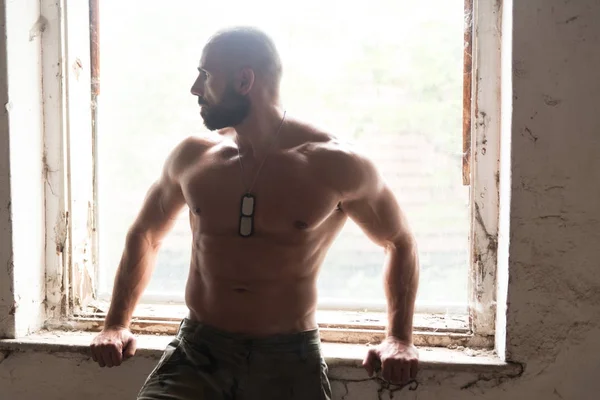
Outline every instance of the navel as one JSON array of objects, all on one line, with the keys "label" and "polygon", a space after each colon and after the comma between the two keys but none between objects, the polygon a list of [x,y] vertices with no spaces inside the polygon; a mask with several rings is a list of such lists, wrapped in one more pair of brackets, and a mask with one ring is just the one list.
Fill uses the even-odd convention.
[{"label": "navel", "polygon": [[194,209],[194,211],[196,215],[200,215],[201,212],[200,207],[199,209],[198,207]]}]

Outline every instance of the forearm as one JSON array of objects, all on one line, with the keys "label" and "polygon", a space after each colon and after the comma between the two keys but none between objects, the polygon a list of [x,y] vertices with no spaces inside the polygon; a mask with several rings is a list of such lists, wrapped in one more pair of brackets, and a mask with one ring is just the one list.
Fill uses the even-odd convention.
[{"label": "forearm", "polygon": [[385,271],[384,277],[385,283],[385,290],[388,307],[388,327],[387,332],[388,336],[394,336],[402,340],[412,343],[412,339],[414,308],[419,279],[419,262],[417,248],[412,239],[402,244],[389,246],[387,252]]},{"label": "forearm", "polygon": [[105,321],[105,326],[118,327],[129,327],[133,312],[143,292],[149,283],[154,267],[158,246],[153,244],[142,234],[130,233],[127,238],[126,245],[116,274],[110,308]]}]

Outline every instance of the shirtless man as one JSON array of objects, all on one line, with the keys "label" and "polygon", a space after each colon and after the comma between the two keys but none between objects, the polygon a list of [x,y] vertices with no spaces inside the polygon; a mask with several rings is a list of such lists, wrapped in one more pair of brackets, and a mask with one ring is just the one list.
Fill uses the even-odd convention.
[{"label": "shirtless man", "polygon": [[91,343],[93,358],[102,367],[117,366],[135,353],[136,343],[129,327],[133,311],[150,279],[159,247],[180,211],[187,205],[193,237],[193,248],[185,298],[190,313],[138,395],[138,400],[247,399],[331,399],[327,367],[322,357],[315,313],[317,305],[316,281],[323,258],[348,217],[355,221],[370,239],[387,251],[384,285],[389,317],[386,340],[367,352],[363,365],[371,377],[380,361],[382,378],[393,383],[405,383],[416,376],[418,357],[412,338],[412,322],[418,282],[418,259],[415,240],[393,195],[370,161],[338,141],[334,136],[286,115],[279,105],[280,59],[271,38],[253,28],[233,28],[216,33],[204,48],[192,94],[197,96],[206,128],[219,131],[218,140],[196,137],[186,139],[170,153],[161,176],[152,186],[137,217],[127,235],[125,248],[116,276],[111,306],[102,331]]}]

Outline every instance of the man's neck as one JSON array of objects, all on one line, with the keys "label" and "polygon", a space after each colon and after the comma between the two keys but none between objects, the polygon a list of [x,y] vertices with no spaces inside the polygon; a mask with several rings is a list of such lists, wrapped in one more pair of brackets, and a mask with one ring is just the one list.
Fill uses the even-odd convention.
[{"label": "man's neck", "polygon": [[248,116],[243,123],[235,127],[236,139],[242,153],[250,155],[256,158],[262,157],[269,149],[278,133],[283,117],[283,111],[278,107],[274,105],[269,107],[260,108],[260,110],[253,108]]}]

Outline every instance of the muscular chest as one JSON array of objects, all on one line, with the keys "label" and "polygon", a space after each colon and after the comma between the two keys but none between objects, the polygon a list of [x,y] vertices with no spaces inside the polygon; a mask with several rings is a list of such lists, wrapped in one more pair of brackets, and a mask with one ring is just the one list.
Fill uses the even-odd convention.
[{"label": "muscular chest", "polygon": [[257,177],[250,192],[254,199],[253,216],[253,227],[256,235],[309,232],[341,213],[337,208],[339,197],[331,187],[327,187],[311,167],[310,162],[286,153],[268,158],[257,176],[257,165],[248,164],[245,170],[241,169],[237,158],[212,157],[202,162],[187,175],[183,183],[183,191],[189,206],[199,221],[197,229],[202,233],[219,234],[237,233],[239,229],[242,198]]}]

